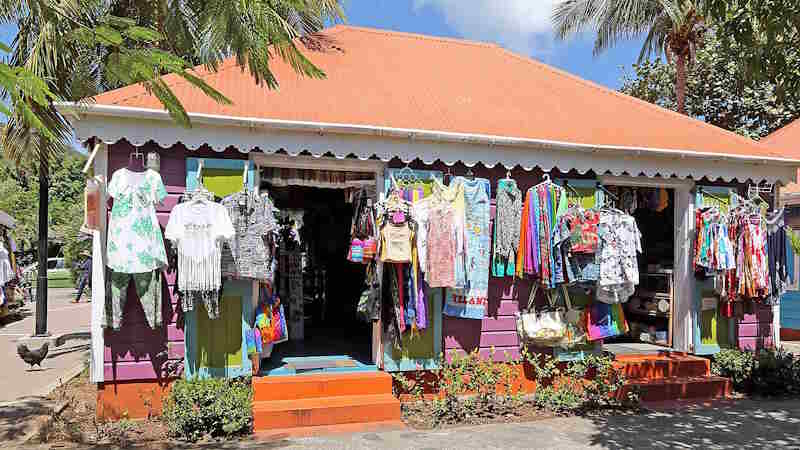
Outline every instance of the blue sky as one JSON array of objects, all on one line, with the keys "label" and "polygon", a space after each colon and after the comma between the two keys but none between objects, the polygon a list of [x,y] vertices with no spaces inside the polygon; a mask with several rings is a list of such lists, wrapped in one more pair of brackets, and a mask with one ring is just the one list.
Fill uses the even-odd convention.
[{"label": "blue sky", "polygon": [[576,37],[567,42],[557,41],[553,36],[550,20],[552,8],[559,0],[344,0],[348,24],[447,37],[462,38],[495,43],[514,51],[534,58],[582,77],[615,89],[619,87],[622,74],[621,66],[629,67],[637,59],[642,43],[642,39],[623,43],[599,56],[592,55],[593,40],[590,34]]},{"label": "blue sky", "polygon": [[[529,56],[577,75],[615,89],[619,87],[622,74],[621,66],[629,67],[636,60],[642,40],[624,42],[600,56],[592,56],[592,36],[588,34],[576,37],[567,42],[557,41],[553,35],[550,23],[551,7],[560,0],[342,0],[345,7],[348,23],[354,25],[448,37],[462,38],[495,43],[516,52]],[[0,30],[0,41],[10,43],[17,31],[12,27],[2,26]]]}]

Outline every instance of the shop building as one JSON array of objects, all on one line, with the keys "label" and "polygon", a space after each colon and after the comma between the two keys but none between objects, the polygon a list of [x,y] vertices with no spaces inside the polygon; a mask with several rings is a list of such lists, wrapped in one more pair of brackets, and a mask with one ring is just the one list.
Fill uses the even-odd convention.
[{"label": "shop building", "polygon": [[[637,304],[624,304],[628,325],[635,326],[628,339],[599,349],[626,356],[664,353],[709,355],[728,345],[756,349],[778,345],[779,306],[750,300],[724,313],[714,294],[714,279],[695,276],[696,209],[717,206],[726,209],[748,199],[748,187],[758,186],[762,200],[774,202],[764,188],[794,180],[800,158],[605,88],[494,45],[337,25],[325,32],[331,40],[326,48],[308,55],[327,74],[325,79],[300,78],[280,60],[271,66],[281,86],[275,91],[259,85],[231,59],[214,73],[198,68],[198,75],[233,101],[232,105],[220,105],[177,78],[165,77],[191,118],[192,128],[176,126],[153,95],[137,84],[105,93],[87,105],[61,105],[77,114],[74,123],[78,139],[100,145],[94,161],[95,174],[109,178],[141,154],[157,154],[166,197],[155,208],[160,227],[167,227],[173,209],[202,185],[220,199],[248,187],[253,192],[268,193],[280,221],[293,222],[303,249],[279,248],[274,286],[283,298],[289,341],[273,346],[271,356],[260,361],[255,402],[299,401],[321,395],[296,391],[296,398],[281,398],[267,392],[283,382],[306,385],[309,391],[349,391],[346,383],[331,387],[338,373],[362,374],[361,386],[373,383],[372,412],[392,407],[391,382],[385,372],[434,369],[440,352],[478,350],[499,360],[521,357],[516,314],[526,308],[533,283],[529,277],[489,275],[485,298],[465,299],[464,305],[481,306],[480,314],[446,312],[457,301],[438,288],[426,295],[424,324],[392,346],[384,320],[360,323],[355,319],[365,266],[347,262],[354,198],[364,191],[374,203],[382,201],[396,183],[487,179],[491,194],[490,227],[497,216],[497,183],[512,178],[522,194],[542,183],[553,183],[572,200],[587,207],[628,208],[642,233]],[[164,272],[163,326],[151,328],[140,302],[128,299],[119,331],[93,326],[93,380],[98,382],[98,414],[108,417],[143,415],[176,376],[237,376],[253,373],[246,334],[256,320],[259,282],[249,279],[225,279],[217,319],[209,320],[200,308],[182,313],[175,271]],[[266,421],[261,427],[288,427],[295,422]],[[350,408],[359,398],[341,397],[340,408]],[[107,258],[104,241],[94,258]],[[142,402],[143,391],[155,400]],[[386,279],[380,263],[378,281]]]}]

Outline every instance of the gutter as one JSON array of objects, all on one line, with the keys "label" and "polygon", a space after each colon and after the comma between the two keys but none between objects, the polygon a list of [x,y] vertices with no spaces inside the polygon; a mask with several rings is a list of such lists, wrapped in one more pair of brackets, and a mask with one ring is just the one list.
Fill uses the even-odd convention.
[{"label": "gutter", "polygon": [[[456,143],[479,145],[517,147],[594,153],[599,152],[612,152],[656,155],[677,158],[684,158],[688,157],[721,161],[733,161],[786,166],[800,167],[800,159],[773,157],[758,157],[742,155],[669,149],[573,143],[561,141],[490,135],[364,125],[240,117],[195,113],[188,113],[191,122],[208,125],[325,134],[364,135],[433,142]],[[67,118],[80,120],[82,115],[165,121],[173,121],[167,111],[163,110],[69,102],[60,102],[55,104],[56,109]]]}]

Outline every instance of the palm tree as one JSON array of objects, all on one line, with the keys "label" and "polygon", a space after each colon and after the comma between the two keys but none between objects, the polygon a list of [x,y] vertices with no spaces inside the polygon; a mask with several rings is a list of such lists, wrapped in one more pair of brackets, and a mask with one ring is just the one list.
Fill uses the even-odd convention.
[{"label": "palm tree", "polygon": [[56,100],[83,101],[100,92],[133,83],[141,83],[157,97],[176,122],[185,126],[191,126],[188,115],[161,75],[171,73],[181,77],[218,102],[230,102],[225,96],[194,75],[189,67],[202,64],[215,71],[223,59],[234,56],[243,69],[247,69],[257,82],[276,89],[278,82],[270,69],[270,62],[277,57],[287,62],[301,75],[320,78],[325,76],[301,51],[297,42],[312,48],[323,38],[317,34],[327,23],[343,20],[343,12],[337,0],[149,0],[3,0],[0,4],[0,24],[15,25],[19,31],[11,47],[10,66],[45,82],[51,96],[40,102],[27,94],[11,102],[12,110],[2,134],[3,152],[10,160],[38,171],[40,184],[39,213],[39,276],[37,290],[36,334],[46,333],[46,281],[48,188],[49,165],[72,145],[72,134],[68,121],[52,106]]},{"label": "palm tree", "polygon": [[703,0],[565,0],[554,7],[553,20],[557,35],[560,39],[564,39],[589,27],[595,27],[597,32],[593,53],[598,54],[615,45],[618,41],[637,37],[647,32],[647,34],[638,59],[639,63],[653,55],[657,55],[663,52],[670,64],[674,61],[676,69],[675,91],[678,112],[686,114],[685,106],[687,71],[687,67],[693,63],[697,48],[701,43],[706,28],[702,12],[704,7]]}]

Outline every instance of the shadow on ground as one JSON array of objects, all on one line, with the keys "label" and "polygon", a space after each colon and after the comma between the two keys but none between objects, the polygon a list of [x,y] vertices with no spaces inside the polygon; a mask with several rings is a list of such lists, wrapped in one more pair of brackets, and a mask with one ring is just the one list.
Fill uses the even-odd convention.
[{"label": "shadow on ground", "polygon": [[34,397],[30,397],[13,402],[13,405],[0,405],[0,443],[5,442],[14,442],[22,439],[32,430],[31,425],[31,419],[37,417],[41,417],[49,415],[52,407],[52,402],[44,398]]},{"label": "shadow on ground", "polygon": [[770,400],[740,400],[715,402],[712,407],[702,406],[690,406],[677,411],[651,412],[641,415],[597,417],[588,418],[593,422],[594,432],[587,443],[607,448],[707,448],[711,449],[732,448],[756,448],[761,449],[784,448],[800,448],[800,402],[793,400],[780,401]]}]

